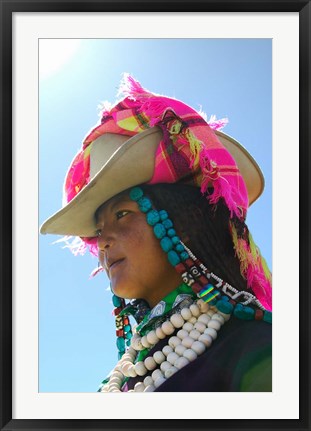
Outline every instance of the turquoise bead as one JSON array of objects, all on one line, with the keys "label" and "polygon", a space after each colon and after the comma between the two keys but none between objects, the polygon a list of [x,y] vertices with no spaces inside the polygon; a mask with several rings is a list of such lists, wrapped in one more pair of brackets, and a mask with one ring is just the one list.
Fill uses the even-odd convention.
[{"label": "turquoise bead", "polygon": [[263,318],[264,321],[268,323],[272,323],[272,312],[268,311],[264,311]]},{"label": "turquoise bead", "polygon": [[237,304],[234,309],[234,313],[233,311],[234,316],[240,319],[247,320],[253,320],[255,317],[255,310],[254,310],[250,307],[244,306],[241,304]]},{"label": "turquoise bead", "polygon": [[175,250],[180,253],[184,251],[185,249],[183,245],[179,243],[179,245],[178,243],[175,247]]},{"label": "turquoise bead", "polygon": [[174,245],[176,245],[180,243],[180,238],[177,236],[175,236],[171,238],[172,241]]},{"label": "turquoise bead", "polygon": [[168,236],[172,237],[176,236],[176,232],[175,229],[170,228],[167,232]]},{"label": "turquoise bead", "polygon": [[126,345],[129,346],[131,345],[131,339],[129,339],[126,341]]},{"label": "turquoise bead", "polygon": [[137,202],[141,211],[145,213],[149,211],[152,207],[152,204],[149,198],[145,197],[141,197]]},{"label": "turquoise bead", "polygon": [[222,299],[217,301],[216,306],[219,311],[226,314],[231,314],[234,307],[233,306],[231,303]]},{"label": "turquoise bead", "polygon": [[152,226],[153,226],[160,221],[160,217],[158,211],[156,210],[149,210],[146,216],[147,223]]},{"label": "turquoise bead", "polygon": [[129,338],[129,341],[132,337],[132,333],[131,332],[127,332],[125,335],[125,337],[128,341]]},{"label": "turquoise bead", "polygon": [[182,261],[184,261],[188,259],[189,258],[189,254],[185,251],[184,251],[180,253],[180,257]]},{"label": "turquoise bead", "polygon": [[168,259],[170,263],[174,266],[175,266],[181,262],[180,259],[179,255],[173,250],[170,250],[167,255],[168,255]]},{"label": "turquoise bead", "polygon": [[173,249],[173,244],[170,238],[165,236],[165,237],[162,238],[160,242],[161,247],[165,253]]},{"label": "turquoise bead", "polygon": [[118,350],[120,351],[125,350],[125,341],[123,337],[117,337],[117,342],[116,340]]},{"label": "turquoise bead", "polygon": [[168,218],[168,214],[167,211],[163,210],[160,210],[159,213],[160,217],[162,221],[167,219]]},{"label": "turquoise bead", "polygon": [[225,295],[224,294],[221,298],[221,300],[225,301],[229,301],[229,297]]},{"label": "turquoise bead", "polygon": [[173,226],[173,222],[169,219],[164,219],[162,223],[165,228],[168,229],[172,228]]},{"label": "turquoise bead", "polygon": [[154,231],[155,236],[159,239],[163,238],[166,234],[166,230],[162,223],[159,223],[155,225],[153,229]]},{"label": "turquoise bead", "polygon": [[117,297],[119,296],[113,295],[112,298],[113,305],[116,307],[120,307],[121,305],[121,298]]},{"label": "turquoise bead", "polygon": [[127,332],[131,330],[131,326],[129,325],[125,325],[123,329],[124,329],[125,332]]},{"label": "turquoise bead", "polygon": [[118,354],[118,360],[120,360],[125,352],[126,351],[119,351]]},{"label": "turquoise bead", "polygon": [[143,190],[139,187],[136,187],[132,188],[129,194],[131,200],[138,201],[143,195]]}]

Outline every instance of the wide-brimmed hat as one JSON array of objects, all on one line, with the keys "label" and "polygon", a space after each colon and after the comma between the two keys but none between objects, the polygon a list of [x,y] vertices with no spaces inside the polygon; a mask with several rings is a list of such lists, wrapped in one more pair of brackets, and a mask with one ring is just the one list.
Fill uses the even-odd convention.
[{"label": "wide-brimmed hat", "polygon": [[[154,176],[156,152],[163,137],[162,129],[156,126],[131,137],[114,133],[107,133],[102,135],[93,142],[90,151],[90,181],[75,197],[60,210],[43,223],[40,230],[43,234],[49,233],[85,237],[91,237],[95,236],[96,227],[94,217],[96,209],[112,197],[132,186],[150,182]],[[233,157],[246,185],[250,205],[262,194],[264,186],[264,179],[260,168],[252,157],[241,144],[231,137],[217,130],[216,134],[220,141]],[[193,171],[191,175],[183,177],[180,181],[193,183]],[[200,168],[197,173],[200,177]]]}]

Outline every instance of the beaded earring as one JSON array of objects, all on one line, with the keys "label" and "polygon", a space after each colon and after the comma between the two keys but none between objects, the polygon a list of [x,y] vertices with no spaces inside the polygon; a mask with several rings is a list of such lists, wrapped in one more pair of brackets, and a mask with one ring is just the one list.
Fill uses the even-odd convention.
[{"label": "beaded earring", "polygon": [[121,313],[124,308],[125,308],[126,304],[124,299],[117,296],[117,295],[113,294],[112,299],[113,304],[115,308],[114,307],[113,313],[115,317],[116,333],[117,338],[116,343],[118,351],[118,359],[120,359],[125,352],[126,348],[130,346],[132,335],[132,329],[129,320],[128,316],[122,316]]},{"label": "beaded earring", "polygon": [[146,214],[146,221],[153,229],[156,238],[160,240],[160,244],[163,251],[167,254],[168,260],[175,269],[181,276],[184,283],[191,287],[195,294],[205,302],[215,306],[223,313],[232,313],[238,318],[246,320],[263,320],[270,323],[272,322],[272,313],[266,310],[255,296],[249,292],[237,290],[228,283],[224,281],[204,266],[181,240],[178,236],[174,228],[172,220],[169,217],[167,211],[154,209],[151,200],[145,196],[142,188],[136,186],[132,188],[129,195],[131,199],[137,203],[141,211]]}]

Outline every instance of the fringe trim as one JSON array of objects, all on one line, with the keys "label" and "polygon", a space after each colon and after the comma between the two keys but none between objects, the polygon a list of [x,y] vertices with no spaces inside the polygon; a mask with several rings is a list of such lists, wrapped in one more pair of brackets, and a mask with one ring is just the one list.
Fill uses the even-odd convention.
[{"label": "fringe trim", "polygon": [[247,287],[252,289],[258,299],[267,310],[271,311],[272,307],[272,289],[271,284],[272,278],[265,259],[262,257],[260,252],[246,226],[243,232],[239,233],[244,236],[244,238],[240,237],[234,224],[234,221],[229,221],[229,226],[236,254],[240,262],[240,272],[247,282]]},{"label": "fringe trim", "polygon": [[59,243],[64,243],[63,249],[68,248],[73,255],[75,256],[79,255],[83,256],[86,252],[87,251],[89,251],[93,256],[98,257],[98,249],[96,241],[94,238],[90,239],[77,237],[75,236],[65,236],[52,243],[53,245]]}]

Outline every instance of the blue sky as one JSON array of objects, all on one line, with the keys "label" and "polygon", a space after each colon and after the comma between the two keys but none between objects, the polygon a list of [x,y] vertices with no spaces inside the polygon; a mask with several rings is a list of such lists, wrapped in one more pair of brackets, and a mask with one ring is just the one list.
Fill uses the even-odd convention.
[{"label": "blue sky", "polygon": [[[61,207],[63,180],[71,160],[80,147],[84,137],[99,119],[98,105],[105,100],[114,102],[121,77],[124,72],[129,72],[147,89],[179,99],[196,109],[202,109],[209,116],[214,114],[219,118],[228,117],[229,122],[223,131],[238,140],[252,154],[264,173],[266,185],[264,193],[254,205],[249,209],[247,223],[270,268],[272,269],[272,143],[272,69],[271,64],[272,44],[270,39],[89,39],[81,40],[41,39],[39,46],[40,79],[39,84],[39,216],[40,224]],[[52,244],[61,237],[51,235],[39,236],[39,392],[93,392],[115,364],[117,356],[112,302],[108,279],[102,273],[93,279],[88,276],[97,264],[97,259],[88,254],[76,257],[59,244]]]}]

